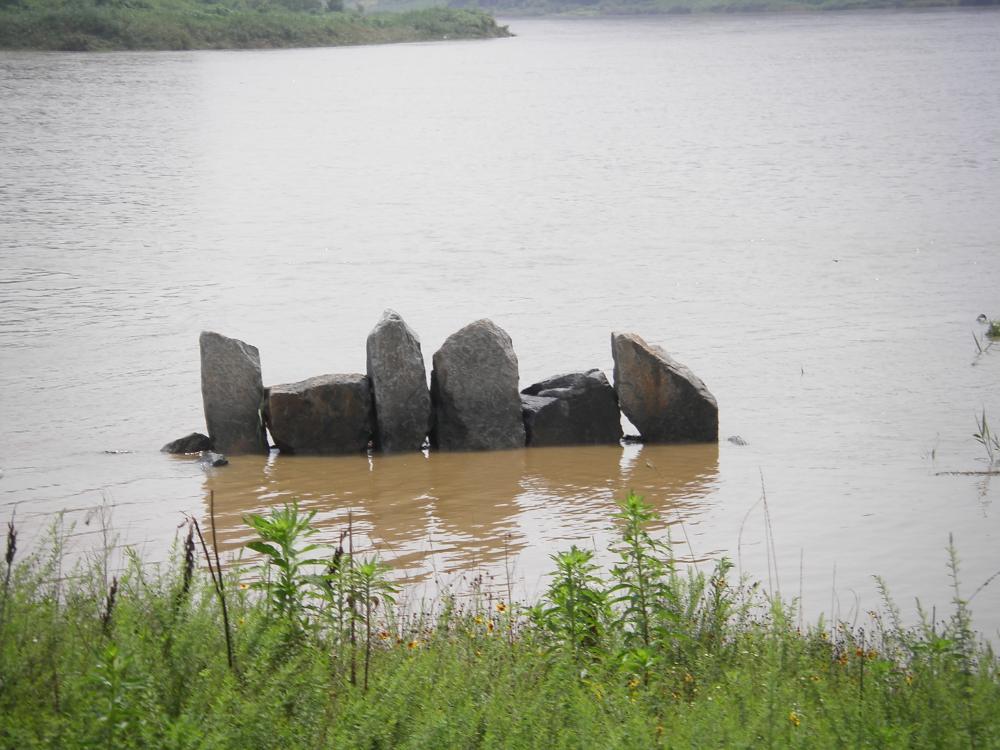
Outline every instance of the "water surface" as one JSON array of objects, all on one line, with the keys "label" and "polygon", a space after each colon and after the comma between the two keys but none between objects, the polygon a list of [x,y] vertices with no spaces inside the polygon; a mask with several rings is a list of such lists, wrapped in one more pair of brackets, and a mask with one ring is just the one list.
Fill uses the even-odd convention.
[{"label": "water surface", "polygon": [[[769,578],[761,497],[766,488],[782,592],[802,597],[810,617],[829,610],[848,618],[877,604],[870,575],[883,574],[907,611],[915,595],[944,608],[950,598],[943,550],[953,532],[970,592],[998,568],[998,480],[938,472],[984,470],[973,421],[984,408],[1000,428],[1000,349],[974,361],[978,313],[1000,316],[1000,45],[1000,12],[960,11],[513,22],[514,40],[280,51],[84,54],[0,53],[0,374],[2,509],[16,511],[26,547],[61,509],[77,526],[77,547],[100,542],[92,509],[108,502],[122,540],[162,559],[184,512],[203,517],[212,490],[219,510],[220,546],[233,552],[247,536],[242,514],[296,498],[319,514],[327,541],[335,539],[349,511],[363,537],[414,582],[473,568],[515,567],[518,587],[529,594],[543,586],[549,553],[574,543],[604,548],[615,498],[635,487],[666,513],[679,553],[700,559],[729,554],[751,576]],[[632,330],[665,348],[700,375],[719,399],[722,436],[742,435],[748,446],[554,449],[465,456],[240,458],[214,473],[157,451],[168,440],[202,426],[196,337],[206,328],[257,344],[267,384],[364,369],[364,338],[385,307],[396,308],[421,335],[427,360],[448,335],[473,319],[488,316],[512,334],[524,385],[568,369],[611,368],[609,331]],[[1000,588],[992,586],[972,602],[981,629],[1000,628]]]}]

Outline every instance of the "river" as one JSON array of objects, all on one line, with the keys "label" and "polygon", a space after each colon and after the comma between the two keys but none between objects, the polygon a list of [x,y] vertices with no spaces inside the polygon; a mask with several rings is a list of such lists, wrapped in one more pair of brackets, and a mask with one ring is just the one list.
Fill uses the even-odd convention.
[{"label": "river", "polygon": [[[529,598],[545,587],[550,553],[573,543],[605,548],[615,500],[634,487],[665,513],[677,555],[703,562],[728,554],[742,572],[802,602],[810,621],[824,612],[851,621],[879,604],[871,575],[880,574],[911,617],[914,597],[945,612],[951,599],[945,549],[953,533],[967,596],[1000,568],[1000,478],[974,473],[988,468],[973,434],[982,411],[1000,431],[1000,345],[978,356],[976,315],[1000,312],[1000,11],[980,10],[510,21],[515,39],[308,50],[83,54],[0,52],[0,516],[15,512],[23,550],[34,546],[61,510],[78,552],[104,544],[100,506],[119,539],[153,560],[163,559],[185,513],[204,519],[214,491],[221,547],[231,556],[249,536],[241,516],[293,498],[315,511],[329,542],[352,514],[360,547],[376,549],[412,583],[467,585],[479,572]],[[488,454],[334,458],[242,457],[215,471],[157,451],[164,442],[202,427],[197,340],[206,328],[258,345],[266,385],[365,368],[365,336],[387,306],[399,311],[421,337],[427,362],[447,335],[485,316],[511,333],[524,386],[558,372],[600,367],[611,376],[610,331],[633,331],[665,348],[702,378],[719,400],[722,441],[718,446],[541,449]],[[977,626],[995,638],[1000,627],[1000,582],[972,600]]]}]

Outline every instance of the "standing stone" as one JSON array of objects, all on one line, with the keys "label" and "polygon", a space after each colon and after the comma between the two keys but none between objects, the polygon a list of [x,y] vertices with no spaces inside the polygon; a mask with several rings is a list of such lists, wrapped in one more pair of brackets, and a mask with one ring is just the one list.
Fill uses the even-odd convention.
[{"label": "standing stone", "polygon": [[483,319],[470,324],[450,336],[434,355],[431,382],[431,395],[434,418],[431,439],[432,446],[444,450],[488,450],[520,448],[526,443],[518,387],[518,364],[509,335],[489,320]]},{"label": "standing stone", "polygon": [[367,338],[367,374],[371,381],[374,399],[376,420],[375,443],[384,452],[416,451],[421,449],[429,429],[431,410],[430,396],[427,385],[426,374],[419,337],[403,320],[397,312],[387,309]]},{"label": "standing stone", "polygon": [[521,402],[528,446],[580,445],[587,444],[617,444],[623,437],[617,395],[601,370],[593,369],[586,372],[554,376],[522,390]]},{"label": "standing stone", "polygon": [[360,374],[331,374],[314,377],[300,382],[269,387],[267,412],[271,434],[277,446],[283,453],[304,454],[338,454],[362,452],[366,450],[374,429],[374,418],[370,382],[367,376]]},{"label": "standing stone", "polygon": [[614,332],[612,336],[612,351],[614,362],[614,384],[622,410],[647,442],[718,442],[718,408],[716,400],[702,381],[683,365],[672,359],[661,347],[648,344],[636,334]]},{"label": "standing stone", "polygon": [[266,453],[268,448],[265,434],[259,413],[263,402],[263,389],[258,349],[237,339],[228,338],[217,333],[205,331],[201,333],[200,340],[202,393],[207,429],[214,449],[228,454],[251,453]]}]

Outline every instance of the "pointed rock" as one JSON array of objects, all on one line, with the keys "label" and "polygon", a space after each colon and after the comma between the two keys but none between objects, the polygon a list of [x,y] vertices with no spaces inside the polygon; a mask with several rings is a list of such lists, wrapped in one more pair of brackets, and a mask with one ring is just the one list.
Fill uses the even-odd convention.
[{"label": "pointed rock", "polygon": [[268,390],[268,424],[276,445],[283,453],[302,454],[337,454],[358,453],[366,450],[374,429],[374,420],[370,382],[367,376],[360,374],[328,374],[314,377],[300,382],[270,386]]},{"label": "pointed rock", "polygon": [[431,413],[431,406],[424,361],[419,338],[396,311],[386,310],[367,338],[367,374],[371,381],[375,407],[376,422],[375,443],[383,452],[416,451],[421,449],[429,429]]},{"label": "pointed rock", "polygon": [[586,372],[555,376],[528,387],[521,392],[522,412],[525,424],[527,446],[602,444],[617,444],[622,436],[621,422],[617,396],[603,372],[594,368]]},{"label": "pointed rock", "polygon": [[612,336],[612,352],[614,360],[614,385],[623,412],[638,429],[645,442],[718,442],[718,408],[716,400],[702,381],[686,367],[670,357],[661,347],[649,344],[636,334],[614,332]]},{"label": "pointed rock", "polygon": [[489,450],[519,448],[525,445],[525,435],[518,389],[518,364],[509,335],[489,320],[483,319],[470,324],[450,336],[433,356],[431,391],[433,413],[432,446],[442,450]]},{"label": "pointed rock", "polygon": [[215,450],[229,454],[252,453],[267,453],[268,447],[260,415],[263,399],[260,360],[257,348],[236,339],[226,337],[217,333],[205,331],[200,334],[201,378],[204,410],[209,437]]}]

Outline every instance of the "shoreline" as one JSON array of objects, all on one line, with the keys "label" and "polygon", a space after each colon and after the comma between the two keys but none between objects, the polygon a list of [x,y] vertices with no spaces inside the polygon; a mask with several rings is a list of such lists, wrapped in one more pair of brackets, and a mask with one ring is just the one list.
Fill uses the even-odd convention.
[{"label": "shoreline", "polygon": [[183,10],[131,9],[103,6],[87,6],[79,8],[28,8],[0,10],[0,51],[59,51],[66,52],[279,49],[502,38],[513,36],[507,27],[499,24],[491,15],[479,10],[435,8],[395,13],[364,13],[356,11],[343,11],[320,14],[277,11],[238,11],[226,14],[190,13]]},{"label": "shoreline", "polygon": [[490,10],[504,22],[529,19],[587,20],[592,19],[623,19],[649,17],[696,16],[789,15],[796,14],[811,15],[844,12],[884,12],[911,11],[971,10],[995,9],[1000,8],[1000,0],[977,3],[939,1],[902,3],[898,2],[866,2],[858,3],[835,0],[820,3],[748,2],[701,4],[696,1],[690,4],[668,0],[662,5],[637,4],[614,7],[578,6],[557,6],[535,9],[523,7],[495,7]]}]

